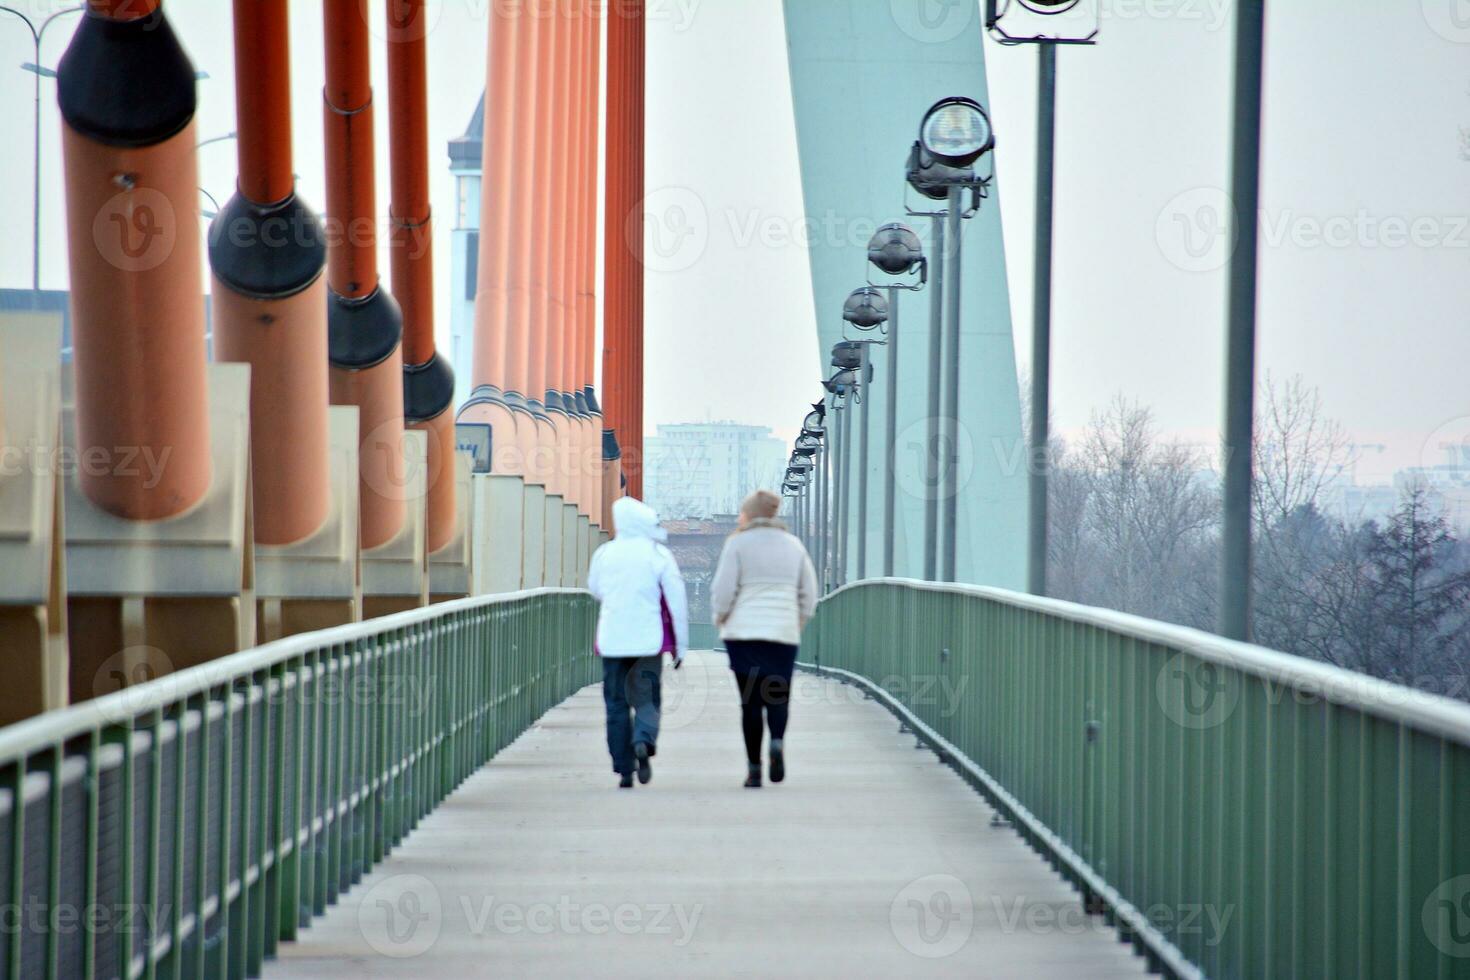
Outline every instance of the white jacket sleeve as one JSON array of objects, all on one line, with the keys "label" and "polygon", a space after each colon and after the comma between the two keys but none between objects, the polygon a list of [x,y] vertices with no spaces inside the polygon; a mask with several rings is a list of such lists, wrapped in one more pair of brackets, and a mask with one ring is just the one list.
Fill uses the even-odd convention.
[{"label": "white jacket sleeve", "polygon": [[660,577],[660,585],[673,622],[676,646],[675,659],[682,659],[688,650],[688,637],[689,631],[687,597],[685,585],[676,560],[668,549],[659,547],[665,560]]},{"label": "white jacket sleeve", "polygon": [[813,562],[803,546],[801,556],[801,564],[797,592],[800,628],[804,629],[815,613],[817,598],[817,583]]},{"label": "white jacket sleeve", "polygon": [[604,597],[601,587],[601,571],[602,560],[606,554],[605,547],[600,547],[594,552],[589,566],[587,582],[587,588],[595,598],[601,601]]}]

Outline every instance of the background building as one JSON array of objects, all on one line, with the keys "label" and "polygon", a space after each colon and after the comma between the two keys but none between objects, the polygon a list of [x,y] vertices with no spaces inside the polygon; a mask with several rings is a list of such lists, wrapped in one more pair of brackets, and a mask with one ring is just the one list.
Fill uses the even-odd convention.
[{"label": "background building", "polygon": [[481,211],[482,155],[484,132],[484,97],[482,93],[465,133],[448,144],[451,171],[455,177],[455,211],[451,242],[451,290],[449,301],[451,332],[451,361],[456,380],[455,405],[461,405],[468,398],[472,383],[474,315]]},{"label": "background building", "polygon": [[758,488],[776,489],[785,470],[786,448],[782,441],[772,436],[770,428],[726,422],[660,424],[657,435],[645,439],[644,479],[646,499],[665,520],[698,519],[735,514],[744,496]]}]

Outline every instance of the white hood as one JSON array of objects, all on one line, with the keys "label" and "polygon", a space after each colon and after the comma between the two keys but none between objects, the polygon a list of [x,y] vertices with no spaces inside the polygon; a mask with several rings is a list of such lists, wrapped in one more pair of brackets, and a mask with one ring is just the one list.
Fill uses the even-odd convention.
[{"label": "white hood", "polygon": [[625,495],[614,502],[612,508],[615,534],[617,538],[642,538],[663,542],[667,540],[667,532],[659,526],[659,518],[656,510],[638,499]]},{"label": "white hood", "polygon": [[673,622],[676,657],[682,657],[687,648],[688,626],[685,587],[673,555],[661,542],[667,538],[654,509],[634,498],[624,496],[612,504],[615,537],[593,554],[587,587],[601,603],[596,639],[598,652],[604,657],[643,657],[658,654],[664,641],[662,606],[666,602]]}]

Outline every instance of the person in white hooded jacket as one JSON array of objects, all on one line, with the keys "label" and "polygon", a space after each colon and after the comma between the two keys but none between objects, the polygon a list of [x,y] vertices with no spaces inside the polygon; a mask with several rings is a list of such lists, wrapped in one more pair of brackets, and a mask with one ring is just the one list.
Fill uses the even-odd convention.
[{"label": "person in white hooded jacket", "polygon": [[635,767],[639,782],[647,783],[651,777],[650,759],[656,754],[661,698],[662,652],[672,653],[677,670],[688,649],[688,618],[685,586],[675,559],[663,542],[666,538],[654,509],[633,497],[622,497],[612,505],[615,538],[595,551],[590,567],[587,586],[600,605],[595,651],[603,660],[608,749],[622,788],[632,788]]}]

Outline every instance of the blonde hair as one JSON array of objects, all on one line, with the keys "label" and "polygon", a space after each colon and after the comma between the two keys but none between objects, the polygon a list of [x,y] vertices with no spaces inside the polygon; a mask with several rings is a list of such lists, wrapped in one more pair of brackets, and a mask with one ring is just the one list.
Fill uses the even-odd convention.
[{"label": "blonde hair", "polygon": [[750,519],[767,519],[776,517],[781,507],[781,499],[776,493],[762,489],[755,491],[745,498],[741,505],[741,513]]}]

